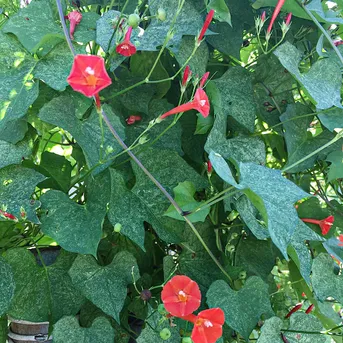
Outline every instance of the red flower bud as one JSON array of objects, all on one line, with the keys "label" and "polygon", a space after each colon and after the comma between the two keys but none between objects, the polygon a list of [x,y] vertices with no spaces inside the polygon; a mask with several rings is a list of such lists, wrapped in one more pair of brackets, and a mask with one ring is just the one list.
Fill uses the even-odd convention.
[{"label": "red flower bud", "polygon": [[71,11],[67,16],[67,17],[70,22],[70,38],[73,39],[74,39],[74,37],[73,35],[76,27],[80,22],[82,18],[82,14],[80,12],[76,11]]},{"label": "red flower bud", "polygon": [[126,119],[127,124],[130,125],[134,124],[136,121],[140,121],[142,118],[143,117],[139,116],[132,115],[130,116]]},{"label": "red flower bud", "polygon": [[213,170],[213,167],[211,162],[210,159],[207,163],[207,172],[208,174],[212,174]]},{"label": "red flower bud", "polygon": [[302,307],[303,303],[300,303],[298,304],[291,309],[285,317],[285,318],[289,318],[292,314],[298,311]]},{"label": "red flower bud", "polygon": [[285,0],[278,0],[278,2],[276,6],[272,15],[272,16],[271,20],[267,29],[267,34],[270,34],[274,23],[278,15],[279,14],[281,9],[285,2]]},{"label": "red flower bud", "polygon": [[311,304],[307,309],[305,312],[307,314],[308,314],[313,310],[314,306],[314,304]]},{"label": "red flower bud", "polygon": [[10,220],[17,221],[18,219],[12,214],[5,211],[0,210],[0,215],[1,215],[6,218]]},{"label": "red flower bud", "polygon": [[266,11],[263,11],[262,15],[261,16],[261,21],[264,23],[266,19]]},{"label": "red flower bud", "polygon": [[289,26],[291,22],[292,14],[291,12],[286,16],[285,23],[288,27]]},{"label": "red flower bud", "polygon": [[200,81],[199,86],[201,88],[203,88],[210,74],[210,72],[206,72],[202,77]]},{"label": "red flower bud", "polygon": [[190,69],[189,65],[187,65],[184,71],[183,77],[182,80],[182,86],[185,87],[189,81],[191,77],[192,73]]},{"label": "red flower bud", "polygon": [[205,33],[209,26],[213,18],[215,11],[212,9],[211,9],[208,14],[206,18],[203,26],[197,39],[197,43],[199,46],[203,38]]}]

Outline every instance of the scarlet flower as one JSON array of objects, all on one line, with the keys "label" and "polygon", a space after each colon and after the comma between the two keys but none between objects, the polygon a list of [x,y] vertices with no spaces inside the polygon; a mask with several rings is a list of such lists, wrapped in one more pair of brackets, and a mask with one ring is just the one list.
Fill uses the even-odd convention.
[{"label": "scarlet flower", "polygon": [[325,235],[329,233],[331,227],[333,224],[334,220],[334,216],[331,215],[326,218],[322,220],[319,220],[307,218],[301,218],[302,221],[305,222],[319,225],[321,229],[323,235]]},{"label": "scarlet flower", "polygon": [[289,318],[292,314],[298,311],[302,307],[303,303],[300,303],[298,304],[291,309],[285,317],[285,318]]},{"label": "scarlet flower", "polygon": [[116,48],[116,52],[126,57],[132,56],[132,55],[136,53],[136,48],[134,44],[132,44],[130,40],[132,32],[132,26],[129,26],[128,30],[125,35],[123,42],[120,43]]},{"label": "scarlet flower", "polygon": [[88,97],[91,97],[95,95],[100,91],[108,86],[112,83],[111,78],[109,77],[105,68],[104,60],[102,57],[93,55],[83,55],[79,54],[74,57],[74,62],[70,74],[67,79],[68,82],[73,89],[83,94]]},{"label": "scarlet flower", "polygon": [[82,14],[80,12],[76,11],[71,11],[67,16],[67,18],[70,22],[70,38],[73,39],[74,39],[73,35],[76,27],[80,22],[82,18]]},{"label": "scarlet flower", "polygon": [[199,85],[200,89],[201,87],[202,89],[205,84],[210,74],[210,72],[206,72],[202,77],[200,81]]},{"label": "scarlet flower", "polygon": [[197,39],[197,43],[199,46],[203,38],[205,33],[209,26],[213,18],[215,11],[212,9],[211,9],[208,14],[206,18],[203,26]]},{"label": "scarlet flower", "polygon": [[169,281],[164,286],[161,294],[161,298],[164,304],[165,308],[171,315],[179,317],[183,317],[189,315],[193,312],[199,308],[201,300],[201,295],[199,287],[196,282],[190,279],[189,277],[180,275],[181,276],[175,276]]},{"label": "scarlet flower", "polygon": [[263,11],[261,17],[261,21],[264,23],[266,19],[266,11]]},{"label": "scarlet flower", "polygon": [[205,116],[205,118],[209,115],[210,107],[209,101],[207,96],[205,92],[202,88],[198,88],[195,93],[194,98],[193,100],[189,102],[176,107],[173,109],[163,114],[160,118],[163,119],[173,114],[184,112],[191,110],[195,110],[201,113],[204,118]]},{"label": "scarlet flower", "polygon": [[192,73],[192,71],[190,69],[189,65],[187,65],[184,71],[182,81],[182,87],[185,87],[189,81],[191,77]]},{"label": "scarlet flower", "polygon": [[308,314],[313,310],[314,306],[314,304],[312,304],[306,309],[305,313]]},{"label": "scarlet flower", "polygon": [[126,119],[126,123],[129,125],[131,125],[135,123],[136,121],[140,121],[142,118],[143,117],[139,116],[132,115],[130,116]]},{"label": "scarlet flower", "polygon": [[274,23],[277,17],[280,12],[281,9],[285,2],[285,0],[278,0],[278,2],[276,6],[272,15],[272,16],[271,20],[267,29],[267,35],[270,34]]},{"label": "scarlet flower", "polygon": [[219,308],[214,308],[202,311],[197,315],[191,314],[183,318],[193,323],[194,325],[191,337],[194,343],[215,343],[222,335],[222,327],[225,320],[224,316],[224,312]]}]

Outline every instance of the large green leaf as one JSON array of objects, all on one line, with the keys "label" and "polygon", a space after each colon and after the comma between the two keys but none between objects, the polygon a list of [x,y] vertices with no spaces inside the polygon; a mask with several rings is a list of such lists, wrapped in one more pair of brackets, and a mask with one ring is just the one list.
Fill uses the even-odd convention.
[{"label": "large green leaf", "polygon": [[75,315],[79,310],[84,299],[74,287],[68,274],[68,271],[76,256],[65,252],[61,252],[55,263],[47,267],[46,270],[41,266],[37,265],[35,258],[28,250],[22,248],[9,250],[6,254],[5,258],[12,268],[14,280],[16,287],[13,299],[8,313],[14,318],[31,321],[40,322],[51,320],[55,322],[66,315]]},{"label": "large green leaf", "polygon": [[337,150],[332,152],[327,156],[326,161],[332,162],[331,163],[327,177],[328,182],[339,178],[343,178],[343,153],[341,150]]},{"label": "large green leaf", "polygon": [[297,260],[291,253],[290,255],[294,262],[296,263],[299,270],[304,279],[309,286],[311,283],[310,277],[312,265],[312,259],[311,254],[307,245],[306,244],[307,241],[324,241],[324,238],[323,238],[313,231],[299,219],[298,225],[291,239],[290,245],[293,247],[297,256]]},{"label": "large green leaf", "polygon": [[54,45],[60,42],[65,38],[62,31],[55,21],[51,5],[48,0],[34,0],[26,7],[21,8],[18,13],[10,18],[3,27],[3,31],[7,33],[9,32],[16,35],[23,46],[32,53],[38,51],[38,49],[44,46],[44,53],[48,52]]},{"label": "large green leaf", "polygon": [[342,76],[340,72],[340,65],[333,56],[327,58],[321,59],[314,63],[310,70],[305,73],[301,73],[299,69],[299,63],[302,58],[302,53],[294,46],[288,42],[285,42],[274,51],[274,53],[279,59],[282,64],[296,79],[303,87],[318,109],[326,109],[335,106],[342,108],[340,90],[342,82]]},{"label": "large green leaf", "polygon": [[[196,189],[192,182],[185,181],[174,188],[175,200],[183,210],[183,211],[187,211],[191,212],[199,207],[204,201],[199,202],[195,200],[194,196],[196,192]],[[188,216],[189,220],[193,222],[204,222],[206,218],[210,211],[210,207],[206,207],[208,208],[203,209]],[[165,213],[166,216],[180,220],[185,220],[176,210],[172,204]]]},{"label": "large green leaf", "polygon": [[[214,24],[210,27],[213,32],[218,33],[215,35],[209,35],[206,37],[206,41],[221,52],[234,57],[240,60],[240,51],[243,41],[243,31],[246,24],[253,25],[253,12],[251,8],[248,0],[233,1],[225,0],[225,4],[229,7],[231,14],[232,26],[228,25],[230,23],[220,22]],[[218,1],[222,3],[222,0]]]},{"label": "large green leaf", "polygon": [[273,311],[271,307],[268,291],[268,286],[258,277],[254,276],[249,278],[248,278],[243,288],[238,291],[235,291],[222,280],[218,280],[213,283],[207,293],[207,302],[210,307],[219,307],[225,312],[225,322],[228,325],[239,333],[248,341],[249,336],[259,320],[262,314],[268,315],[273,315]]},{"label": "large green leaf", "polygon": [[282,320],[280,318],[276,317],[272,317],[272,318],[267,319],[264,323],[261,329],[261,334],[258,339],[256,343],[283,343],[282,339],[281,338],[281,331],[283,324]]},{"label": "large green leaf", "polygon": [[213,9],[215,12],[214,18],[220,21],[221,22],[226,22],[231,25],[231,14],[229,9],[225,2],[225,0],[211,0],[208,5],[207,8],[209,9]]},{"label": "large green leaf", "polygon": [[[150,13],[157,13],[158,8],[164,8],[166,12],[166,20],[162,22],[154,19],[145,31],[141,39],[141,43],[138,49],[141,50],[156,51],[158,46],[162,46],[174,16],[177,10],[177,5],[174,0],[160,0],[157,2],[153,0],[149,0],[149,5]],[[189,35],[196,36],[200,31],[203,25],[204,21],[203,17],[199,14],[190,1],[186,1],[179,15],[176,20],[174,27],[173,35],[172,39],[168,42],[168,47],[172,47],[173,51],[177,51],[183,35]]]},{"label": "large green leaf", "polygon": [[[149,148],[138,156],[143,164],[171,195],[173,189],[181,182],[188,181],[192,181],[198,191],[207,186],[206,180],[202,177],[192,168],[175,152],[170,150]],[[169,202],[161,192],[143,172],[136,164],[132,163],[133,168],[136,178],[136,183],[132,190],[141,201],[159,221],[158,226],[153,226],[160,238],[168,242],[174,242],[179,241],[184,229],[184,223],[167,217],[162,215],[169,206]]]},{"label": "large green leaf", "polygon": [[[41,196],[42,208],[44,212],[41,218],[42,223],[41,230],[55,240],[66,250],[79,253],[96,255],[97,248],[102,235],[102,226],[104,218],[106,214],[106,204],[108,203],[110,195],[110,189],[102,185],[110,182],[107,173],[99,175],[96,179],[91,181],[87,190],[87,201],[85,205],[79,205],[72,200],[63,192],[54,190],[50,190]],[[63,220],[63,218],[68,218],[68,220]]]},{"label": "large green leaf", "polygon": [[332,23],[343,24],[343,18],[339,17],[339,12],[337,11],[327,10],[329,11],[324,12],[321,0],[312,0],[311,2],[306,5],[306,8],[312,12],[312,13],[317,15],[321,20],[322,21],[324,21],[328,23]]},{"label": "large green leaf", "polygon": [[246,129],[253,132],[256,112],[254,101],[252,82],[250,74],[243,68],[239,67],[234,67],[225,72],[222,77],[211,81],[209,84],[209,94],[211,97],[215,114],[222,112],[227,116],[231,116]]},{"label": "large green leaf", "polygon": [[[112,135],[107,126],[103,122],[104,134],[104,148],[101,150],[101,130],[99,122],[99,117],[95,109],[92,112],[88,118],[84,120],[79,120],[76,115],[78,108],[72,98],[66,95],[55,98],[44,106],[39,113],[39,118],[44,121],[57,126],[68,131],[72,135],[83,150],[89,168],[96,167],[99,163],[101,153],[104,162],[96,168],[94,173],[98,173],[106,168],[112,162],[109,160],[119,152],[121,148]],[[118,116],[113,113],[112,108],[104,104],[103,108],[111,123],[116,129],[121,138],[125,139],[124,129]],[[112,151],[106,155],[106,151]]]},{"label": "large green leaf", "polygon": [[334,262],[330,255],[322,253],[314,259],[312,267],[312,283],[314,291],[317,296],[320,300],[324,300],[329,297],[335,298],[338,302],[343,303],[343,275],[336,275],[333,271]]},{"label": "large green leaf", "polygon": [[33,141],[31,135],[27,134],[25,138],[16,144],[14,144],[1,140],[0,141],[0,169],[12,164],[20,164],[23,158],[27,157],[31,154],[33,146]]},{"label": "large green leaf", "polygon": [[[289,329],[295,332],[284,332],[285,337],[288,339],[289,343],[328,343],[332,342],[330,335],[315,334],[311,334],[311,332],[317,333],[318,332],[323,331],[323,326],[319,319],[313,315],[299,312],[292,315],[290,319],[290,325]],[[297,333],[298,329],[300,333]]]},{"label": "large green leaf", "polygon": [[118,253],[110,264],[104,267],[97,264],[96,260],[91,256],[83,256],[79,255],[76,259],[69,273],[76,288],[85,296],[104,312],[112,317],[119,323],[119,314],[122,309],[127,293],[127,286],[133,282],[133,274],[136,281],[139,277],[139,273],[136,261],[132,254],[124,251]]},{"label": "large green leaf", "polygon": [[38,225],[39,221],[36,215],[35,210],[40,206],[40,202],[31,199],[31,196],[34,191],[35,187],[39,182],[43,181],[45,177],[33,170],[19,166],[12,165],[0,170],[0,206],[6,208],[7,212],[12,214],[18,218],[20,218],[22,212],[26,212],[26,219]]},{"label": "large green leaf", "polygon": [[[284,168],[296,162],[313,152],[327,143],[336,136],[325,128],[321,134],[314,136],[308,131],[312,118],[311,116],[300,118],[294,118],[297,116],[304,114],[307,110],[306,106],[299,104],[294,105],[289,105],[286,112],[280,116],[282,122],[285,130],[285,138],[288,154],[288,160]],[[340,148],[340,142],[331,145],[327,148],[314,155],[303,162],[288,170],[290,172],[298,172],[312,167],[317,159],[324,159],[329,152]]]},{"label": "large green leaf", "polygon": [[[11,266],[1,257],[0,258],[0,313],[1,315],[5,314],[10,306],[12,299],[14,295],[15,287],[16,287],[12,270]],[[1,340],[1,334],[0,336],[0,342]],[[1,333],[1,328],[0,331]]]},{"label": "large green leaf", "polygon": [[36,99],[38,95],[38,82],[34,81],[32,73],[37,63],[22,47],[15,38],[0,32],[1,49],[0,56],[0,135],[1,139],[14,144],[23,139],[27,128],[27,123],[23,118],[29,107]]},{"label": "large green leaf", "polygon": [[[269,231],[271,237],[274,243],[280,250],[287,259],[287,247],[290,242],[291,237],[298,224],[298,216],[293,204],[297,201],[309,195],[291,182],[283,177],[280,171],[271,169],[250,163],[239,163],[240,181],[238,186],[231,173],[223,172],[226,161],[217,154],[211,153],[210,158],[213,163],[214,168],[223,180],[239,189],[242,189],[253,204],[260,212]],[[220,169],[218,166],[221,160]]]},{"label": "large green leaf", "polygon": [[333,107],[329,109],[321,112],[317,115],[321,122],[328,130],[333,131],[337,128],[343,128],[343,109],[335,107]]},{"label": "large green leaf", "polygon": [[106,343],[113,342],[115,337],[114,330],[109,322],[106,318],[102,317],[96,318],[90,328],[84,328],[79,325],[77,318],[71,316],[60,319],[54,326],[53,335],[53,339],[54,343],[88,343],[92,342],[101,343]]}]

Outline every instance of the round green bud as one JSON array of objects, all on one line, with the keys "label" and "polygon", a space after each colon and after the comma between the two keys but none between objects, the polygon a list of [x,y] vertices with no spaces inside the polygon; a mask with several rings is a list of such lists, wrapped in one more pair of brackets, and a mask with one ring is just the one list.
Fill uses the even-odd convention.
[{"label": "round green bud", "polygon": [[186,337],[182,338],[182,343],[193,343],[192,339],[189,337]]},{"label": "round green bud", "polygon": [[232,233],[231,238],[231,239],[235,239],[238,238],[238,233],[234,232],[236,233]]},{"label": "round green bud", "polygon": [[122,227],[123,226],[119,223],[116,223],[114,227],[114,232],[119,233],[121,231]]},{"label": "round green bud", "polygon": [[159,19],[161,21],[165,21],[166,19],[166,12],[163,8],[159,8],[157,11],[157,19]]},{"label": "round green bud", "polygon": [[140,22],[140,18],[138,14],[134,13],[132,14],[130,14],[128,18],[128,25],[133,27],[132,28],[134,29],[138,27]]},{"label": "round green bud", "polygon": [[162,315],[167,315],[168,313],[165,308],[163,304],[159,304],[158,308],[158,312]]},{"label": "round green bud", "polygon": [[229,244],[226,246],[226,250],[230,253],[234,252],[235,250],[235,246],[233,244]]},{"label": "round green bud", "polygon": [[247,275],[246,271],[241,271],[239,274],[239,279],[242,280],[246,279]]},{"label": "round green bud", "polygon": [[167,340],[171,337],[171,333],[169,329],[167,328],[165,328],[160,331],[160,336],[162,340]]}]

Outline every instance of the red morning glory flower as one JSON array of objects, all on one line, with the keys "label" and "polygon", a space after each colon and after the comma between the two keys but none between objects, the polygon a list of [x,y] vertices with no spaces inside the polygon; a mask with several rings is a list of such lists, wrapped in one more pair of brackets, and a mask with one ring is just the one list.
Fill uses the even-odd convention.
[{"label": "red morning glory flower", "polygon": [[199,308],[201,300],[201,295],[199,287],[196,282],[192,280],[186,276],[178,275],[180,276],[174,276],[171,280],[167,282],[163,288],[161,295],[162,300],[166,310],[173,316],[182,317],[186,316],[190,314]]},{"label": "red morning glory flower", "polygon": [[191,314],[183,318],[184,319],[189,321],[194,324],[191,337],[194,343],[215,343],[222,335],[222,327],[225,320],[224,316],[224,312],[219,308],[213,308],[206,310],[202,311],[197,315]]},{"label": "red morning glory flower", "polygon": [[126,57],[132,56],[132,55],[136,53],[136,48],[134,44],[132,44],[130,40],[132,32],[132,28],[131,25],[128,29],[128,30],[125,35],[123,42],[120,43],[116,48],[116,52]]},{"label": "red morning glory flower", "polygon": [[214,9],[210,10],[206,18],[203,26],[197,39],[197,43],[199,46],[203,38],[205,33],[209,26],[212,20],[215,13]]},{"label": "red morning glory flower", "polygon": [[73,35],[76,27],[80,22],[82,18],[82,14],[80,12],[76,11],[71,11],[67,16],[67,18],[70,22],[70,38],[73,39],[74,39]]},{"label": "red morning glory flower", "polygon": [[334,221],[334,216],[331,215],[326,218],[322,220],[313,219],[307,218],[301,218],[302,221],[305,222],[319,225],[321,229],[323,235],[327,235],[329,232]]},{"label": "red morning glory flower", "polygon": [[279,13],[280,13],[281,9],[285,2],[285,0],[279,0],[276,6],[272,15],[272,16],[271,20],[267,29],[267,35],[270,35],[273,25]]},{"label": "red morning glory flower", "polygon": [[209,115],[210,107],[209,101],[207,96],[205,92],[202,88],[198,88],[195,93],[194,98],[193,100],[189,102],[176,107],[173,109],[163,114],[160,118],[163,119],[173,114],[184,112],[191,110],[195,110],[201,113],[204,118],[205,116],[205,118]]},{"label": "red morning glory flower", "polygon": [[112,83],[111,79],[108,75],[105,66],[104,60],[102,57],[93,55],[83,55],[79,54],[74,57],[74,62],[70,74],[67,79],[68,82],[73,89],[83,94],[88,97],[91,97],[95,95],[100,91],[108,86]]}]

